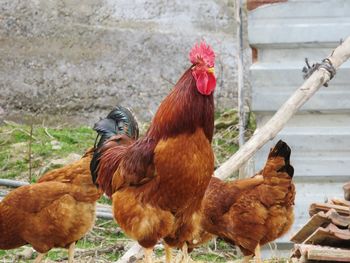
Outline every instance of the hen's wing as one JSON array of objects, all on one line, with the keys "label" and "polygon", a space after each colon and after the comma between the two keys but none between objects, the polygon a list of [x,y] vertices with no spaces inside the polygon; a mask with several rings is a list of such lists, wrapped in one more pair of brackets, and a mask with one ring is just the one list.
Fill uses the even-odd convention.
[{"label": "hen's wing", "polygon": [[5,205],[10,206],[28,213],[36,213],[40,211],[51,204],[51,203],[65,195],[71,195],[75,200],[83,202],[95,202],[99,198],[101,194],[95,186],[89,187],[83,187],[65,183],[52,181],[50,182],[46,182],[24,186],[20,187],[10,192],[1,202]]},{"label": "hen's wing", "polygon": [[121,187],[126,186],[139,186],[144,184],[148,182],[155,177],[155,170],[153,161],[154,155],[154,151],[156,144],[151,140],[147,139],[143,139],[138,141],[125,150],[123,158],[120,168],[115,174],[115,179],[113,179],[113,186],[116,191]]},{"label": "hen's wing", "polygon": [[86,182],[92,185],[93,183],[91,178],[90,169],[90,164],[92,157],[93,152],[93,148],[90,148],[84,155],[81,159],[76,161],[61,168],[55,169],[44,174],[38,181],[38,183],[53,181],[65,183],[71,183],[76,182],[81,183],[82,177],[84,178]]}]

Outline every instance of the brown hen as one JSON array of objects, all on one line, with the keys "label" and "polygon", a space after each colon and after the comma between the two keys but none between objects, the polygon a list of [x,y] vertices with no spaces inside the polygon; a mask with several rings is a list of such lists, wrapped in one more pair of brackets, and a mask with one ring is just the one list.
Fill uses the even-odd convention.
[{"label": "brown hen", "polygon": [[[209,185],[204,198],[202,206],[202,224],[203,230],[222,238],[230,244],[239,246],[242,252],[246,256],[243,262],[248,262],[251,257],[256,254],[258,262],[262,262],[259,255],[259,247],[280,237],[290,229],[294,219],[293,209],[295,194],[295,189],[292,179],[294,170],[290,163],[290,157],[291,151],[288,145],[280,140],[270,152],[268,159],[264,168],[260,173],[264,179],[259,175],[249,179],[238,180],[230,182],[224,182],[217,178],[213,178]],[[199,242],[204,241],[199,238]]]}]

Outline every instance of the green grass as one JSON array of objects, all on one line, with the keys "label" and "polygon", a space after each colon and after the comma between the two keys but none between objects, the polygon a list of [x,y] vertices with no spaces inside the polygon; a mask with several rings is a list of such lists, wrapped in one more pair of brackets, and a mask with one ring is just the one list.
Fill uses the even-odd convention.
[{"label": "green grass", "polygon": [[[29,146],[31,143],[31,164],[33,175],[33,181],[49,169],[56,168],[55,166],[49,167],[51,160],[63,158],[72,153],[83,155],[84,151],[93,145],[95,136],[95,132],[90,127],[62,128],[48,128],[37,126],[33,126],[32,140],[30,140],[30,127],[26,125],[21,125],[9,122],[5,125],[0,126],[0,170],[1,178],[15,178],[23,180],[28,180],[29,176]],[[46,166],[46,169],[41,169]]]},{"label": "green grass", "polygon": [[101,197],[98,202],[102,204],[104,204],[111,205],[112,203],[110,198],[109,200],[109,198],[105,196],[101,196]]}]

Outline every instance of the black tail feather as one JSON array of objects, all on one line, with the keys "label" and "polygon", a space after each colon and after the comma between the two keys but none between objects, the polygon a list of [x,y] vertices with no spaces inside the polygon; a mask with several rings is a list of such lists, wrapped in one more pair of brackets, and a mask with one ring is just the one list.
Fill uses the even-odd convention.
[{"label": "black tail feather", "polygon": [[294,173],[294,168],[290,164],[291,149],[290,148],[284,141],[280,140],[279,140],[273,149],[271,150],[268,158],[271,158],[279,156],[284,158],[285,164],[280,170],[279,168],[279,172],[285,172],[291,177],[293,177]]},{"label": "black tail feather", "polygon": [[106,118],[102,119],[95,124],[93,128],[98,134],[95,141],[93,157],[90,164],[90,169],[93,181],[96,184],[100,154],[99,150],[104,144],[108,140],[115,135],[122,134],[126,135],[131,138],[136,140],[139,136],[139,130],[138,125],[136,119],[130,110],[122,106],[118,106],[108,114]]}]

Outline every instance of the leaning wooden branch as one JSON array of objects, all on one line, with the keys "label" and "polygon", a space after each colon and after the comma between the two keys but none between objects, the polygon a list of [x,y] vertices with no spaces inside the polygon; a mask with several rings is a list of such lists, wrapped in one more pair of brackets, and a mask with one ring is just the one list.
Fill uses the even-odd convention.
[{"label": "leaning wooden branch", "polygon": [[[257,131],[251,139],[237,152],[218,168],[215,172],[215,176],[222,179],[229,177],[232,173],[236,171],[247,161],[252,157],[254,153],[258,150],[267,142],[275,137],[276,135],[307,100],[309,100],[312,96],[319,88],[330,80],[330,74],[326,69],[320,68],[311,75],[298,90],[297,89],[294,93],[265,125]],[[350,37],[348,37],[341,45],[336,48],[328,58],[331,62],[334,68],[338,69],[340,65],[350,58]]]}]

